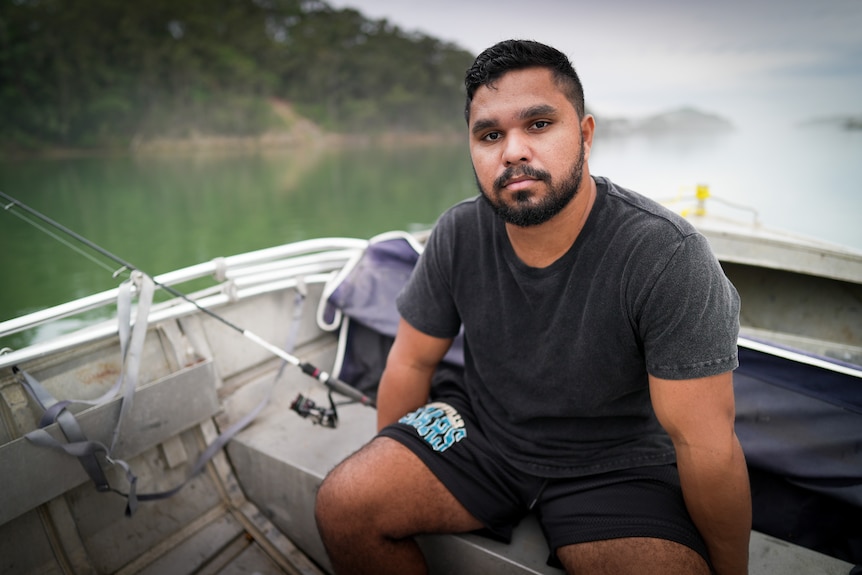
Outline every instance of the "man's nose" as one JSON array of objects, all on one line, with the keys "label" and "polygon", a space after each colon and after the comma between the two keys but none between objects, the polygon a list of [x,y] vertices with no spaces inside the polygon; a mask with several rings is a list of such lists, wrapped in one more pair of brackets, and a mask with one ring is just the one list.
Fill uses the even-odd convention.
[{"label": "man's nose", "polygon": [[511,132],[507,135],[502,158],[503,164],[507,166],[529,162],[531,158],[531,151],[528,139],[526,135],[515,132]]}]

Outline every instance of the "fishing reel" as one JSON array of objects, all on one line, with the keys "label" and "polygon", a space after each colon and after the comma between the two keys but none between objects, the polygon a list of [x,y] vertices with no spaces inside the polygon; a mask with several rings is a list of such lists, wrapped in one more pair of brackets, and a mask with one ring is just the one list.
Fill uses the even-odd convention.
[{"label": "fishing reel", "polygon": [[300,393],[291,404],[290,408],[304,418],[309,419],[316,425],[321,425],[322,427],[335,428],[338,424],[338,417],[335,403],[331,393],[328,393],[329,407],[321,406],[317,405],[314,401],[306,397]]}]

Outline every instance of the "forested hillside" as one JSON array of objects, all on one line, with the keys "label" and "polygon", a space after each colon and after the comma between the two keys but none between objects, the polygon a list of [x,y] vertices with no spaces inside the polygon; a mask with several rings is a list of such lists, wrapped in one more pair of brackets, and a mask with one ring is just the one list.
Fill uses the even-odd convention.
[{"label": "forested hillside", "polygon": [[385,21],[370,20],[353,10],[337,10],[318,0],[0,0],[0,147],[13,150],[52,147],[123,147],[135,139],[200,135],[256,135],[278,126],[281,121],[270,106],[270,98],[288,101],[301,114],[332,132],[423,131],[461,128],[463,99],[462,76],[473,57],[465,50],[426,36],[406,32]]}]

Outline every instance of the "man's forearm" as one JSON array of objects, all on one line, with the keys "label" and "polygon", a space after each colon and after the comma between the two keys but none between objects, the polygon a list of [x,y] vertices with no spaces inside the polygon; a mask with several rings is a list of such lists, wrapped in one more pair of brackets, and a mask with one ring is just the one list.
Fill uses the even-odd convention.
[{"label": "man's forearm", "polygon": [[377,407],[377,423],[378,431],[387,425],[393,423],[409,412],[418,408],[427,402],[430,386],[431,374],[417,373],[414,369],[396,366],[388,366],[382,376],[376,403]]},{"label": "man's forearm", "polygon": [[731,445],[727,449],[717,452],[682,447],[677,449],[678,466],[685,500],[689,512],[707,544],[714,569],[718,575],[736,575],[747,574],[751,525],[751,500],[749,479],[742,449],[734,434]]}]

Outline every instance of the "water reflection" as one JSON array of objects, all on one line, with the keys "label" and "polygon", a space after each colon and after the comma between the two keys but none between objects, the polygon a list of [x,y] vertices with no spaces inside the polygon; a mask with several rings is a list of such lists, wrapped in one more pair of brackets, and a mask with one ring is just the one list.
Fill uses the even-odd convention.
[{"label": "water reflection", "polygon": [[[364,237],[417,224],[429,226],[446,207],[475,192],[465,147],[454,144],[417,147],[357,147],[341,150],[306,150],[248,155],[37,160],[0,164],[0,189],[54,219],[142,269],[154,275],[207,260],[302,239],[327,235]],[[0,213],[0,269],[3,274],[0,321],[117,286],[110,273],[11,215]]]},{"label": "water reflection", "polygon": [[[465,143],[430,146],[373,146],[332,149],[309,148],[245,155],[54,159],[0,163],[0,188],[147,271],[158,274],[210,259],[311,237],[328,236],[368,237],[384,231],[431,225],[448,206],[475,193],[475,184]],[[597,133],[590,163],[592,171],[659,200],[692,193],[696,184],[708,183],[716,196],[757,209],[764,225],[790,230],[862,249],[862,230],[857,221],[862,209],[862,161],[862,132],[751,125],[717,136],[613,137]],[[119,283],[108,272],[17,219],[0,211],[0,321],[114,287]]]}]

